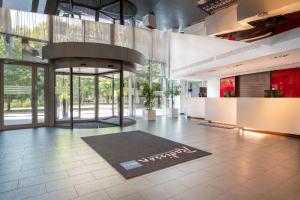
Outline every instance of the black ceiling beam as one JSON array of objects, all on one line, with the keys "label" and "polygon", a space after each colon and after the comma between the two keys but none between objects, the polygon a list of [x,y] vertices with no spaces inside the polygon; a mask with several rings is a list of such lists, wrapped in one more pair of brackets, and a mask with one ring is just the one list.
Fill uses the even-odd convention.
[{"label": "black ceiling beam", "polygon": [[124,25],[124,0],[120,0],[120,24],[123,25]]},{"label": "black ceiling beam", "polygon": [[32,0],[32,5],[31,12],[37,12],[38,11],[39,1],[40,0]]},{"label": "black ceiling beam", "polygon": [[[93,10],[97,10],[97,8],[95,7],[90,6],[82,3],[74,2],[73,1],[73,6],[76,6],[88,8]],[[70,4],[70,0],[63,0],[59,1],[62,3]]]},{"label": "black ceiling beam", "polygon": [[[71,17],[74,18],[74,12],[73,14],[74,9],[73,11],[74,5],[74,4],[73,0],[70,0],[71,12]],[[81,18],[81,17],[80,16],[80,18]]]},{"label": "black ceiling beam", "polygon": [[[73,5],[77,6],[84,7],[94,10],[101,10],[116,4],[119,3],[120,0],[115,0],[115,1],[99,6],[96,7],[90,6],[86,4],[77,2],[73,2]],[[61,3],[70,3],[70,1],[68,0],[60,0]]]},{"label": "black ceiling beam", "polygon": [[56,15],[59,3],[59,0],[47,0],[44,13],[47,14],[52,15]]},{"label": "black ceiling beam", "polygon": [[[107,17],[108,17],[114,20],[114,18],[104,12],[100,10],[95,12],[98,12],[106,16]],[[100,17],[100,16],[99,15],[99,17]]]},{"label": "black ceiling beam", "polygon": [[98,7],[98,10],[102,10],[108,7],[110,7],[120,2],[120,0],[115,0],[115,1],[102,5]]},{"label": "black ceiling beam", "polygon": [[73,0],[69,0],[71,1],[69,2],[71,6],[72,11],[73,10],[74,4]]}]

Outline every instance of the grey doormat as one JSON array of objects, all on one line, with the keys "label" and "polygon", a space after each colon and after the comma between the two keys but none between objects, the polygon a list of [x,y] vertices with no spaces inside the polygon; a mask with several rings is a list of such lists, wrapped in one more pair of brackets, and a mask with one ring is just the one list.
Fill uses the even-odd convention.
[{"label": "grey doormat", "polygon": [[212,154],[183,144],[182,144],[166,139],[147,133],[140,131],[132,131],[128,132],[124,132],[114,134],[86,137],[81,138],[98,153],[102,157],[121,174],[127,179],[135,177],[168,167],[205,156]]}]

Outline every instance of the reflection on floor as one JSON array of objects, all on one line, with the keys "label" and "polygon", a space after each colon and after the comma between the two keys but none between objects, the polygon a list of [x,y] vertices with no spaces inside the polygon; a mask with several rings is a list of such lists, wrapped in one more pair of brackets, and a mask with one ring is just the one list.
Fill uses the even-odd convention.
[{"label": "reflection on floor", "polygon": [[114,127],[117,125],[105,123],[99,122],[75,122],[73,126],[74,126],[75,129],[88,129],[105,128]]},{"label": "reflection on floor", "polygon": [[[162,117],[155,122],[139,121],[135,125],[124,128],[116,127],[97,129],[73,129],[45,128],[8,131],[0,133],[0,199],[10,200],[15,199],[72,199],[81,200],[85,199],[108,200],[112,199],[143,200],[179,199],[186,200],[226,199],[230,200],[237,199],[280,200],[299,199],[300,193],[300,139],[246,132],[240,133],[234,129],[223,129],[197,125],[197,121],[188,120],[184,118],[174,119]],[[86,144],[79,137],[112,133],[137,129],[202,149],[213,153],[213,155],[181,164],[127,181],[120,175]]]},{"label": "reflection on floor", "polygon": [[[107,117],[109,118],[104,118],[100,120],[101,122],[111,124],[118,125],[120,124],[120,120],[119,117]],[[136,122],[137,121],[131,118],[125,117],[123,119],[123,126],[127,126],[134,125]]]}]

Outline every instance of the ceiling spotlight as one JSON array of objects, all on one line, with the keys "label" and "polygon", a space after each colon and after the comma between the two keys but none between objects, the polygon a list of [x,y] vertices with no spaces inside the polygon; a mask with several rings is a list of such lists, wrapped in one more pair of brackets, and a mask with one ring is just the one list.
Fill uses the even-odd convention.
[{"label": "ceiling spotlight", "polygon": [[277,56],[272,57],[274,58],[272,59],[284,58],[288,56],[288,54],[281,54]]},{"label": "ceiling spotlight", "polygon": [[264,17],[268,15],[268,12],[261,12],[256,15],[259,17]]},{"label": "ceiling spotlight", "polygon": [[212,72],[216,72],[218,70],[215,69],[213,69],[211,70],[206,71],[210,73]]},{"label": "ceiling spotlight", "polygon": [[208,0],[198,0],[198,4],[200,5],[204,4],[208,2]]}]

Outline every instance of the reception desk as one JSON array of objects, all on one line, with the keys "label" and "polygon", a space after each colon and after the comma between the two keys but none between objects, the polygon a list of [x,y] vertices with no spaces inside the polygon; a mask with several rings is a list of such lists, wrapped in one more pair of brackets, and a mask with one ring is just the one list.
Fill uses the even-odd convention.
[{"label": "reception desk", "polygon": [[[300,135],[300,98],[193,98],[193,104],[187,105],[184,111],[187,116],[194,117],[204,116],[200,117],[210,121],[229,124],[233,124],[243,128],[264,131],[289,134]],[[190,105],[191,107],[187,109]]]}]

